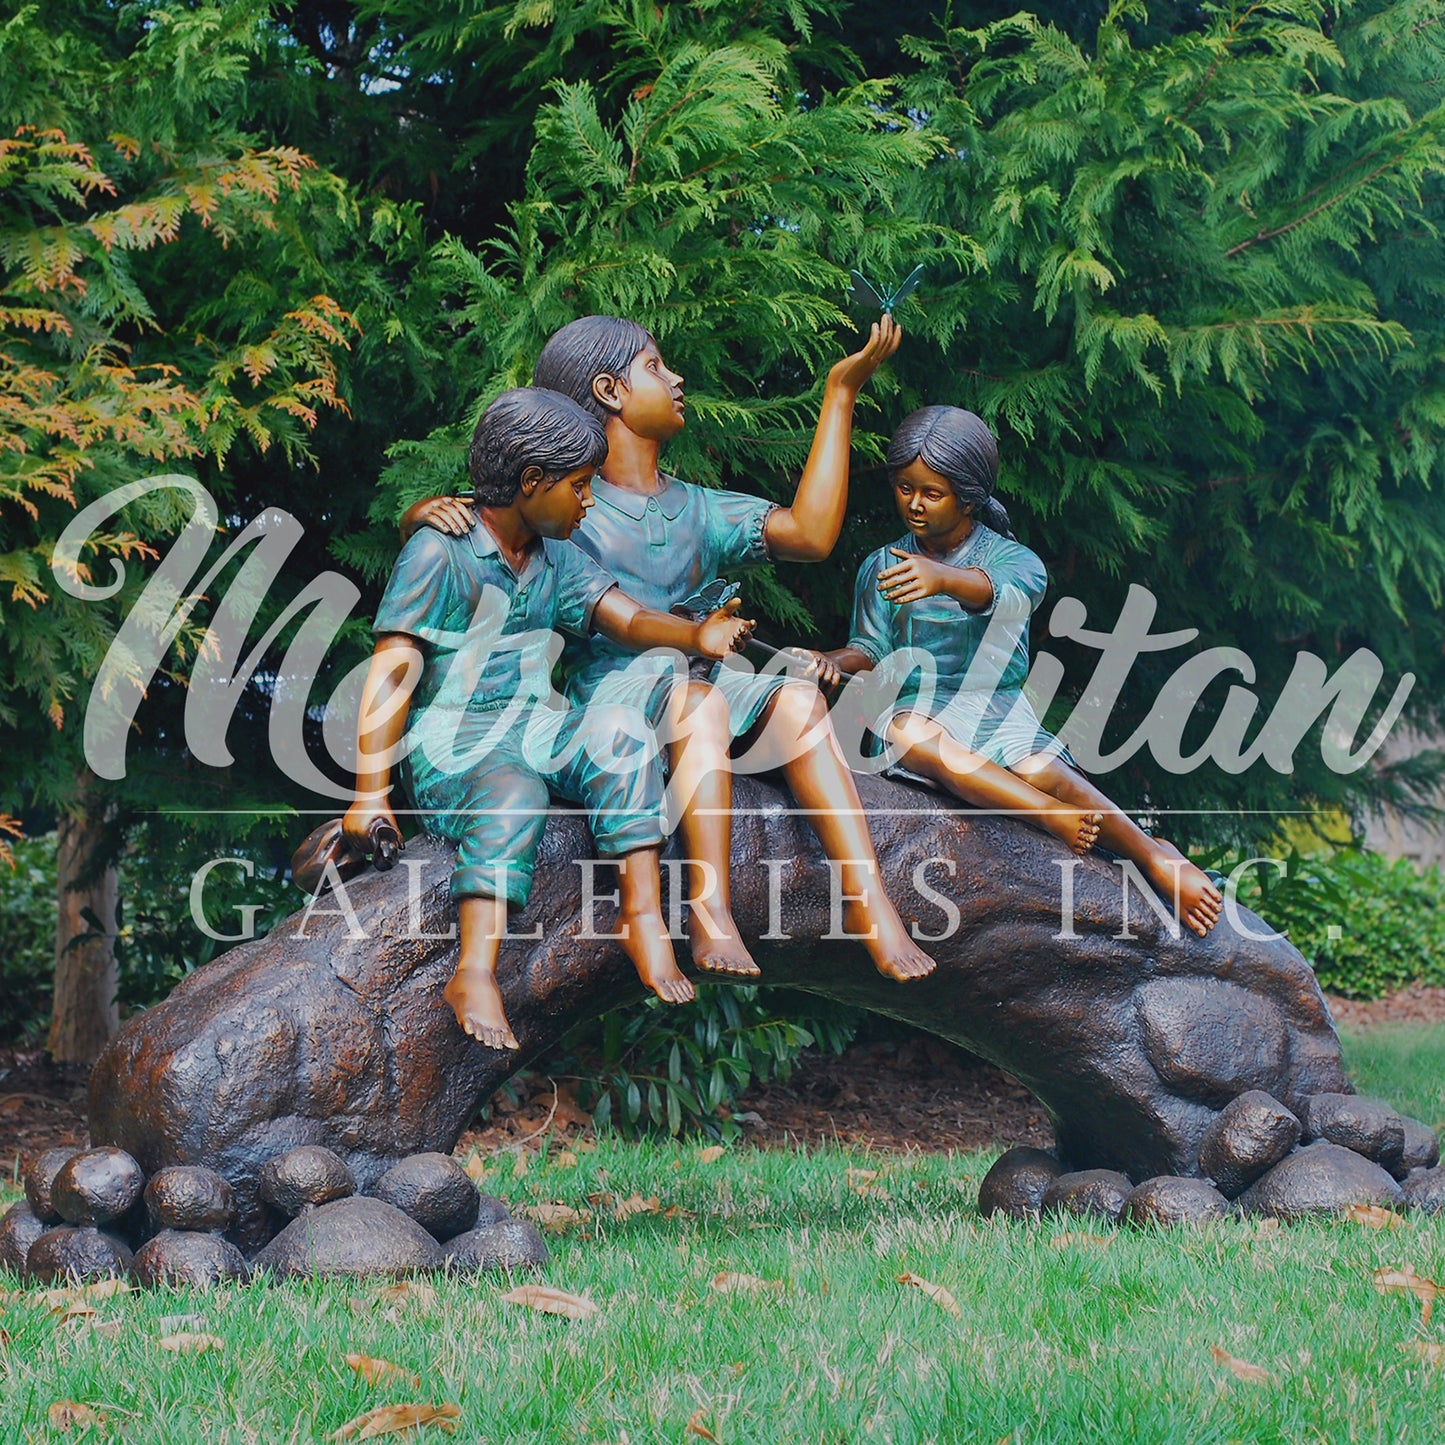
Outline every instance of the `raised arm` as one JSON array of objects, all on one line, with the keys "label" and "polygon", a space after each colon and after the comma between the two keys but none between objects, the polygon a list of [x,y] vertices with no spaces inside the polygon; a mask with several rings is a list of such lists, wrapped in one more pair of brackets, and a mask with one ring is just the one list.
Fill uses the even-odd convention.
[{"label": "raised arm", "polygon": [[387,634],[377,640],[363,693],[358,724],[357,797],[343,818],[344,834],[357,842],[366,843],[371,825],[379,818],[397,827],[396,819],[388,799],[393,753],[405,730],[412,692],[420,675],[420,659],[413,639],[403,634]]},{"label": "raised arm", "polygon": [[718,660],[740,647],[751,633],[755,623],[736,616],[741,599],[735,599],[699,623],[680,617],[646,608],[616,587],[611,587],[595,605],[591,620],[594,629],[620,645],[639,651],[657,647],[665,647]]},{"label": "raised arm", "polygon": [[903,334],[891,315],[873,324],[868,341],[861,350],[837,363],[830,371],[810,452],[791,507],[772,510],[767,520],[764,535],[769,554],[777,559],[815,562],[827,558],[841,533],[846,507],[853,414],[858,392],[883,362],[896,352]]}]

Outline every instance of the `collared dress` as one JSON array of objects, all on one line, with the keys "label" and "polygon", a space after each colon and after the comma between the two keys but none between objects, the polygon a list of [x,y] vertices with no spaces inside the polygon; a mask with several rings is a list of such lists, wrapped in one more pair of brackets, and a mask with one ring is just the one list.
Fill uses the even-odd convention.
[{"label": "collared dress", "polygon": [[[622,489],[596,475],[591,486],[596,503],[571,539],[615,576],[623,591],[648,607],[664,612],[731,568],[758,565],[768,560],[764,537],[767,517],[777,504],[763,498],[690,484],[666,475],[659,493],[646,495]],[[596,634],[567,640],[563,661],[566,690],[574,702],[613,701],[640,709],[655,727],[663,720],[672,687],[688,679],[688,660],[676,651],[660,649],[637,655]],[[742,657],[732,656],[715,665],[709,677],[728,702],[732,735],[741,736],[757,721],[769,701],[790,679],[773,668],[757,673]]]},{"label": "collared dress", "polygon": [[[1044,728],[1022,689],[1029,670],[1029,616],[1045,595],[1046,571],[1040,558],[1028,548],[976,522],[970,535],[946,557],[932,559],[957,568],[978,568],[988,576],[994,593],[988,606],[973,611],[949,596],[935,596],[899,605],[884,599],[878,588],[879,573],[898,562],[890,547],[925,556],[913,534],[869,554],[858,571],[849,646],[867,654],[876,668],[870,681],[890,699],[871,721],[872,730],[881,740],[891,719],[903,712],[922,712],[943,726],[960,745],[1008,769],[1034,754],[1045,753],[1073,763],[1065,747]],[[918,776],[898,765],[885,770],[888,774],[913,778]]]},{"label": "collared dress", "polygon": [[569,705],[551,686],[551,669],[562,644],[554,629],[586,634],[596,605],[616,579],[570,543],[542,538],[518,575],[481,520],[459,539],[430,528],[418,528],[398,557],[373,625],[373,635],[402,634],[414,639],[422,656],[422,673],[413,691],[401,778],[429,833],[456,842],[459,854],[451,885],[452,897],[502,897],[522,905],[530,891],[536,849],[546,825],[550,792],[585,807],[599,853],[613,857],[663,841],[663,778],[652,731],[638,712],[617,706],[583,710]]}]

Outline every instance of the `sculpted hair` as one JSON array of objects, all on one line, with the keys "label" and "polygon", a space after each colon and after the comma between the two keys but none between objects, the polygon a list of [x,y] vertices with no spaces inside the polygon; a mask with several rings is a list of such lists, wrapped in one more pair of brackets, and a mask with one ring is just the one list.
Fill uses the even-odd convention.
[{"label": "sculpted hair", "polygon": [[558,391],[571,398],[599,420],[605,421],[610,414],[592,392],[593,381],[601,374],[624,378],[633,360],[653,338],[639,323],[623,318],[608,316],[587,316],[574,321],[558,330],[545,344],[534,369],[534,385]]},{"label": "sculpted hair", "polygon": [[599,467],[608,453],[605,427],[569,397],[547,389],[515,388],[502,393],[486,408],[475,428],[468,452],[468,469],[478,505],[506,506],[519,492],[522,473],[529,466],[539,467],[549,479],[583,466]]},{"label": "sculpted hair", "polygon": [[890,478],[919,459],[949,481],[960,504],[973,504],[975,517],[992,530],[1008,538],[1013,537],[1006,509],[993,496],[998,470],[997,439],[984,421],[974,413],[953,406],[933,405],[914,411],[900,424],[889,445],[885,459]]}]

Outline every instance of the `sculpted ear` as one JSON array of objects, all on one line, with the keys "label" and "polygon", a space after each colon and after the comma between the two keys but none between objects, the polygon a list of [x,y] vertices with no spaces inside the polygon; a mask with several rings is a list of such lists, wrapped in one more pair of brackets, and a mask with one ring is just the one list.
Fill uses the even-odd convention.
[{"label": "sculpted ear", "polygon": [[607,373],[602,373],[593,378],[591,386],[593,396],[608,412],[620,412],[622,403],[620,394],[625,384],[621,378]]},{"label": "sculpted ear", "polygon": [[534,465],[529,465],[522,470],[519,480],[519,489],[524,495],[529,496],[537,490],[545,475],[544,471],[541,467]]}]

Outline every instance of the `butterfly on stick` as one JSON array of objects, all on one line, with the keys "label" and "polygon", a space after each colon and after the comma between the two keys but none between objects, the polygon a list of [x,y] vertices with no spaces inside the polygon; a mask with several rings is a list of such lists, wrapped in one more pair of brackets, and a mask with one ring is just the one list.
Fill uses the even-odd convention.
[{"label": "butterfly on stick", "polygon": [[914,292],[922,280],[924,268],[920,263],[895,290],[888,294],[883,293],[857,269],[850,270],[852,284],[849,297],[850,305],[859,310],[870,310],[876,307],[884,314],[893,314],[899,305]]}]

